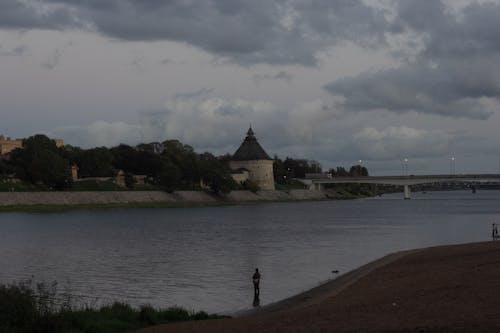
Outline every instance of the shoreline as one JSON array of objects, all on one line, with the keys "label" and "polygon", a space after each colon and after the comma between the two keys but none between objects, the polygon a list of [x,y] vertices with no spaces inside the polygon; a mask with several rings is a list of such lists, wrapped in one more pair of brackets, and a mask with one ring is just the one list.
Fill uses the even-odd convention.
[{"label": "shoreline", "polygon": [[231,319],[162,325],[141,329],[140,333],[200,332],[331,332],[378,332],[385,331],[398,332],[402,331],[431,332],[500,332],[500,317],[497,312],[500,307],[500,259],[500,242],[483,242],[429,247],[392,253],[357,268],[319,286],[302,293],[255,310],[239,312]]},{"label": "shoreline", "polygon": [[330,297],[334,297],[360,279],[371,273],[377,269],[392,263],[407,255],[428,249],[429,248],[416,248],[418,249],[404,250],[390,253],[351,270],[332,279],[326,281],[317,286],[289,297],[261,307],[239,311],[229,315],[236,317],[250,316],[261,313],[268,313],[295,309],[320,303]]},{"label": "shoreline", "polygon": [[178,191],[171,193],[160,191],[93,191],[71,192],[0,192],[0,212],[54,212],[76,210],[109,209],[124,208],[176,208],[222,206],[257,204],[270,203],[320,201],[364,198],[364,196],[346,198],[326,192],[309,190],[260,191],[256,192],[246,191],[233,191],[226,195],[220,196],[201,191]]}]

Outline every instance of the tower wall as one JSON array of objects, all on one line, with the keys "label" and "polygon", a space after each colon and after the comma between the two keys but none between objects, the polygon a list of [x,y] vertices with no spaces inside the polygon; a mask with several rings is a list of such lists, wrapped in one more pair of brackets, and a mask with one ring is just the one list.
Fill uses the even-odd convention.
[{"label": "tower wall", "polygon": [[234,170],[242,168],[248,169],[249,173],[248,179],[253,182],[260,187],[261,190],[274,190],[275,188],[274,184],[273,167],[273,160],[258,160],[238,161],[230,161],[230,168]]},{"label": "tower wall", "polygon": [[6,154],[11,152],[12,151],[17,148],[21,148],[23,147],[23,143],[22,139],[11,140],[10,138],[6,138],[2,136],[0,136],[0,155]]}]

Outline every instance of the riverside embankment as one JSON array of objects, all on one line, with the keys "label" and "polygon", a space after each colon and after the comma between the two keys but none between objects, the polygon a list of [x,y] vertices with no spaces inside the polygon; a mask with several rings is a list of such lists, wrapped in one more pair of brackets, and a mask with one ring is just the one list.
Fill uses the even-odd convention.
[{"label": "riverside embankment", "polygon": [[328,198],[325,192],[295,189],[286,191],[260,191],[256,192],[246,191],[233,191],[226,195],[220,196],[201,191],[178,191],[170,193],[162,191],[102,191],[64,192],[51,191],[43,192],[0,192],[0,210],[31,208],[56,208],[101,207],[125,207],[129,205],[134,206],[169,207],[197,205],[219,205],[252,202],[263,202],[313,200],[323,200]]},{"label": "riverside embankment", "polygon": [[393,254],[358,269],[338,279],[284,302],[278,306],[266,308],[253,314],[236,318],[163,325],[140,330],[139,333],[200,332],[206,333],[215,332],[314,332],[500,332],[500,318],[497,313],[500,306],[498,282],[500,278],[500,267],[498,263],[500,252],[500,242],[484,242],[463,245],[443,246]]}]

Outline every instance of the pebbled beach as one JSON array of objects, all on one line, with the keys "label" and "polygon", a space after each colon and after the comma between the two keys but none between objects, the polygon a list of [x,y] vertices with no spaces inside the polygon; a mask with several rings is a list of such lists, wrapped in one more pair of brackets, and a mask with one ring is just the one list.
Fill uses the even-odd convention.
[{"label": "pebbled beach", "polygon": [[500,241],[436,247],[395,253],[361,267],[325,284],[306,292],[274,304],[227,319],[169,324],[142,329],[140,333],[197,332],[500,332]]}]

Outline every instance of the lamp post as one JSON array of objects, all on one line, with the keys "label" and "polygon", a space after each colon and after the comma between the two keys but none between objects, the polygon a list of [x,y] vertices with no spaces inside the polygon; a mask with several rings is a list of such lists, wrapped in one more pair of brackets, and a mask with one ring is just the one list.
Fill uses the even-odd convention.
[{"label": "lamp post", "polygon": [[450,159],[450,175],[454,175],[455,173],[455,158],[453,155]]},{"label": "lamp post", "polygon": [[407,176],[408,176],[408,158],[404,158],[404,175]]}]

